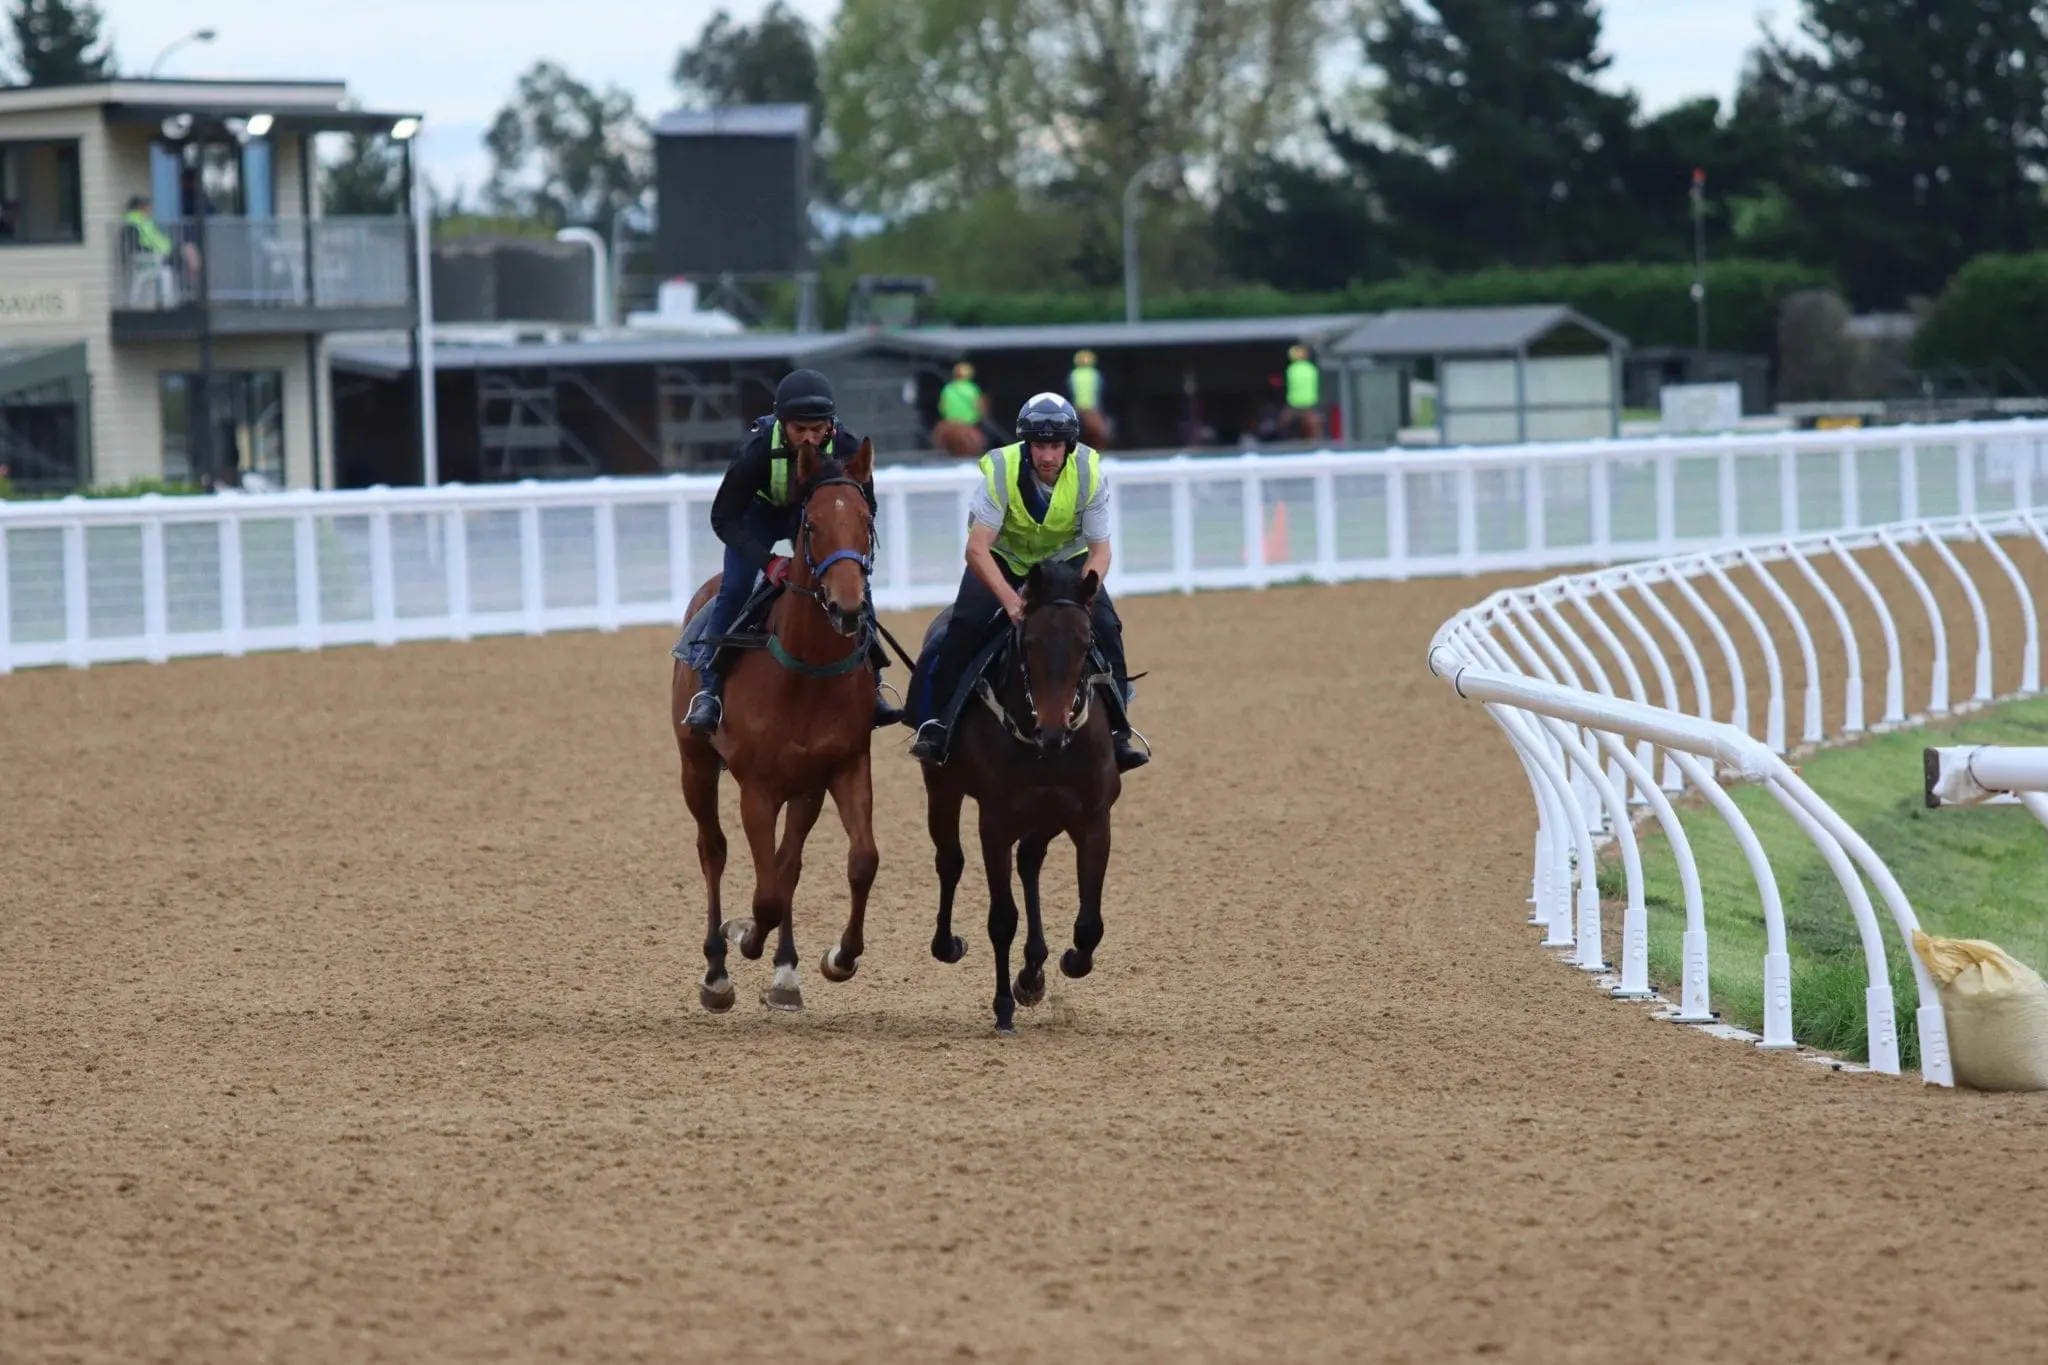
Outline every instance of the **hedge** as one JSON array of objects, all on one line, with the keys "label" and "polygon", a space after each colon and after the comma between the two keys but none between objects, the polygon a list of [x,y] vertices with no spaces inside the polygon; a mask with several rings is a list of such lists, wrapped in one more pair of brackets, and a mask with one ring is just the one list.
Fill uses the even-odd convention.
[{"label": "hedge", "polygon": [[[1144,315],[1155,320],[1386,311],[1399,308],[1563,303],[1623,335],[1633,347],[1694,345],[1696,323],[1691,297],[1692,267],[1680,264],[1610,264],[1537,270],[1494,270],[1463,276],[1421,276],[1360,286],[1334,293],[1291,294],[1264,286],[1158,295],[1144,301]],[[1774,350],[1778,305],[1789,293],[1834,285],[1826,271],[1788,263],[1732,259],[1708,264],[1709,345],[1714,349],[1769,353]],[[920,310],[928,318],[957,325],[1003,325],[1114,321],[1123,316],[1120,291],[1010,295],[938,294]]]},{"label": "hedge", "polygon": [[1912,350],[1912,364],[1923,369],[1947,364],[1976,369],[1995,367],[2001,361],[2011,365],[2037,390],[2048,391],[2048,301],[2048,251],[2028,254],[1992,254],[1973,258],[1952,277],[1934,308],[1916,332]]}]

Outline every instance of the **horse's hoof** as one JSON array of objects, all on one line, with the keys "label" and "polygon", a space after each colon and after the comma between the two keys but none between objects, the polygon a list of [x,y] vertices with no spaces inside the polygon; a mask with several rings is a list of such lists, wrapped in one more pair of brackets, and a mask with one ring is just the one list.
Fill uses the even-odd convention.
[{"label": "horse's hoof", "polygon": [[932,952],[935,959],[946,964],[956,964],[962,960],[966,953],[966,943],[962,937],[955,936],[950,939],[950,943],[942,944],[939,940],[934,941]]},{"label": "horse's hoof", "polygon": [[769,1008],[787,1012],[801,1011],[805,1006],[797,978],[797,971],[794,964],[777,964],[770,988],[762,994],[762,1001]]},{"label": "horse's hoof", "polygon": [[1071,948],[1063,952],[1060,963],[1061,972],[1070,979],[1080,979],[1086,977],[1092,970],[1092,955],[1085,955]]},{"label": "horse's hoof", "polygon": [[1013,985],[1013,997],[1017,1004],[1027,1008],[1036,1006],[1044,999],[1045,987],[1042,974],[1027,974],[1019,976]]},{"label": "horse's hoof", "polygon": [[728,976],[715,985],[708,982],[700,982],[700,1005],[711,1013],[724,1013],[732,1008],[736,999],[736,991],[732,981]]},{"label": "horse's hoof", "polygon": [[751,954],[747,952],[746,942],[754,927],[755,921],[750,917],[726,920],[719,929],[729,943],[739,948],[742,954],[751,960],[758,959],[765,944],[757,944]]},{"label": "horse's hoof", "polygon": [[1016,1031],[1014,1027],[1009,1025],[998,1024],[995,1029],[997,1036],[1005,1038],[1016,1038]]},{"label": "horse's hoof", "polygon": [[821,961],[820,970],[826,980],[836,983],[842,983],[853,979],[857,971],[858,963],[857,958],[843,965],[839,949],[836,945],[827,950]]}]

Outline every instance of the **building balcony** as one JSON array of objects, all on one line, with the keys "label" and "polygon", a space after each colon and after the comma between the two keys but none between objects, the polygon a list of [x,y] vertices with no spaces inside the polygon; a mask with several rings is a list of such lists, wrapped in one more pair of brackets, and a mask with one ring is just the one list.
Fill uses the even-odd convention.
[{"label": "building balcony", "polygon": [[190,339],[201,335],[300,335],[339,331],[404,329],[415,322],[412,219],[400,216],[310,218],[206,216],[158,223],[155,235],[118,220],[110,231],[117,253],[111,326],[115,340]]}]

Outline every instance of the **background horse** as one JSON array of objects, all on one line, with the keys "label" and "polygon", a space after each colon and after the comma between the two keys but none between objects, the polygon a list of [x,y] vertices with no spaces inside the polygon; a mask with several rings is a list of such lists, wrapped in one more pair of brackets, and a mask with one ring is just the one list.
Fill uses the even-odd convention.
[{"label": "background horse", "polygon": [[[1070,564],[1042,563],[1031,568],[1025,586],[1025,614],[990,679],[994,705],[969,703],[961,712],[945,765],[924,764],[929,831],[935,846],[941,896],[931,953],[943,963],[959,962],[966,944],[952,933],[953,900],[965,863],[959,832],[963,799],[974,796],[990,897],[988,930],[995,957],[997,1030],[1010,1035],[1016,1003],[1034,1006],[1043,998],[1046,948],[1037,880],[1051,839],[1064,832],[1076,846],[1080,904],[1071,948],[1062,955],[1061,971],[1071,979],[1088,976],[1102,935],[1101,900],[1111,848],[1111,809],[1121,792],[1107,707],[1090,704],[1096,686],[1114,686],[1105,675],[1087,675],[1092,646],[1091,604],[1100,580]],[[1023,970],[1011,984],[1009,955],[1018,919],[1009,870],[1012,847],[1025,895],[1027,930]]]},{"label": "background horse", "polygon": [[1087,409],[1079,412],[1081,427],[1081,442],[1101,452],[1106,449],[1110,436],[1109,422],[1099,409]]},{"label": "background horse", "polygon": [[[864,908],[880,861],[872,827],[871,741],[875,682],[869,661],[868,579],[874,554],[874,523],[861,487],[872,475],[873,445],[864,439],[851,462],[822,459],[815,443],[797,447],[794,473],[799,522],[787,587],[768,612],[768,648],[745,651],[728,664],[721,724],[708,738],[683,723],[700,680],[680,659],[672,671],[671,713],[681,757],[683,794],[698,827],[698,850],[707,888],[706,972],[699,989],[704,1008],[721,1013],[733,1005],[735,989],[725,967],[728,940],[749,960],[760,958],[769,929],[779,929],[773,980],[763,1002],[784,1010],[802,1009],[792,925],[792,903],[801,868],[803,846],[829,792],[848,834],[851,913],[837,947],[826,952],[820,972],[834,982],[851,979],[863,950]],[[730,770],[739,786],[741,817],[756,874],[752,919],[722,922],[720,886],[728,848],[717,810],[720,766]],[[690,600],[692,618],[717,591],[723,575],[713,575]],[[779,848],[774,834],[786,806],[788,817]]]},{"label": "background horse", "polygon": [[978,457],[990,446],[979,424],[941,420],[932,429],[932,441],[935,449],[957,457],[968,458]]}]

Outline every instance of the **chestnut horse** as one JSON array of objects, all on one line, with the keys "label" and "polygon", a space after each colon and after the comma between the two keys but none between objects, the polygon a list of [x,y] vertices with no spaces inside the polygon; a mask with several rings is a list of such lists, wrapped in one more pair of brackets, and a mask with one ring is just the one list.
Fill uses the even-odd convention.
[{"label": "chestnut horse", "polygon": [[1098,408],[1079,411],[1082,443],[1098,451],[1107,450],[1110,437],[1107,420]]},{"label": "chestnut horse", "polygon": [[988,442],[979,424],[941,420],[932,429],[932,440],[935,450],[961,458],[978,458],[988,447]]},{"label": "chestnut horse", "polygon": [[[1024,616],[998,658],[987,692],[962,711],[945,765],[924,764],[929,831],[935,846],[940,896],[932,953],[942,963],[961,961],[966,944],[952,932],[952,901],[966,862],[959,837],[963,799],[974,796],[990,897],[988,930],[995,957],[997,1031],[1012,1035],[1015,1004],[1034,1006],[1043,999],[1046,949],[1037,879],[1051,841],[1064,832],[1076,847],[1080,904],[1071,948],[1062,954],[1061,971],[1073,980],[1089,975],[1103,932],[1101,902],[1111,848],[1111,809],[1121,792],[1107,707],[1090,705],[1095,688],[1115,686],[1107,674],[1087,675],[1093,643],[1091,602],[1100,584],[1093,571],[1082,575],[1075,565],[1047,561],[1034,566],[1026,577]],[[1009,871],[1012,847],[1025,896],[1027,928],[1023,971],[1011,983],[1009,955],[1018,920]]]},{"label": "chestnut horse", "polygon": [[[763,1003],[782,1010],[801,1010],[791,906],[801,870],[803,846],[829,792],[848,834],[851,913],[838,945],[825,953],[820,972],[832,982],[851,980],[863,949],[864,913],[880,860],[872,827],[871,741],[876,683],[868,657],[873,626],[866,595],[875,547],[873,518],[861,488],[872,474],[872,443],[866,440],[846,463],[821,457],[815,443],[796,450],[793,502],[800,510],[786,589],[768,611],[766,650],[748,649],[729,664],[720,727],[708,738],[687,727],[684,719],[699,684],[695,671],[678,659],[672,671],[671,711],[681,757],[683,795],[698,827],[698,850],[708,896],[702,1005],[713,1013],[731,1009],[736,991],[725,966],[728,940],[750,961],[760,958],[769,930],[779,930],[772,983]],[[719,822],[718,785],[722,766],[739,784],[741,817],[756,874],[752,918],[722,922],[720,889],[728,846]],[[717,592],[722,576],[714,574],[690,600],[691,618]],[[788,814],[779,848],[775,828],[786,807]]]}]

